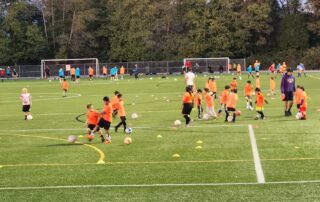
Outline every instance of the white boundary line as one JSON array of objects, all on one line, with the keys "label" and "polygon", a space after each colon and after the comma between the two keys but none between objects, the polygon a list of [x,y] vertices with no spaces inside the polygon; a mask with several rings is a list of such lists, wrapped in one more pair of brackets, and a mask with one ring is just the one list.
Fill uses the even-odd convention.
[{"label": "white boundary line", "polygon": [[256,143],[256,139],[254,133],[253,127],[252,125],[248,125],[250,139],[252,151],[254,162],[257,179],[257,182],[260,183],[266,183],[265,180],[264,174],[262,169],[261,162],[259,155],[258,148]]},{"label": "white boundary line", "polygon": [[[0,187],[0,191],[11,190],[27,190],[60,189],[64,189],[85,188],[125,188],[132,187],[136,188],[153,187],[183,187],[210,186],[242,186],[257,185],[261,186],[261,183],[253,182],[240,182],[238,183],[195,183],[177,184],[173,183],[163,184],[120,184],[114,184],[106,185],[108,184],[94,185],[66,185],[48,186],[38,187],[40,186],[28,187]],[[284,181],[266,182],[265,184],[271,185],[284,184],[303,184],[320,183],[320,180],[314,180],[312,181]]]}]

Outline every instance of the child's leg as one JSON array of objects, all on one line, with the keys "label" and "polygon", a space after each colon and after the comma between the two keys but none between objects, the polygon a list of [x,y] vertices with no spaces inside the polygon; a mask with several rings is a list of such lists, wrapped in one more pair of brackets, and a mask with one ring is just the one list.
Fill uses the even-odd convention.
[{"label": "child's leg", "polygon": [[258,111],[256,112],[260,115],[260,119],[264,119],[265,116],[264,115],[263,111]]},{"label": "child's leg", "polygon": [[229,111],[227,110],[225,110],[226,115],[225,120],[226,123],[228,120],[229,115]]},{"label": "child's leg", "polygon": [[236,114],[237,113],[233,112],[233,117],[232,122],[235,122],[236,120]]},{"label": "child's leg", "polygon": [[211,108],[211,113],[213,117],[217,117],[217,114],[215,112],[214,107]]},{"label": "child's leg", "polygon": [[186,125],[189,125],[191,119],[190,119],[189,115],[185,114],[184,117],[186,121]]}]

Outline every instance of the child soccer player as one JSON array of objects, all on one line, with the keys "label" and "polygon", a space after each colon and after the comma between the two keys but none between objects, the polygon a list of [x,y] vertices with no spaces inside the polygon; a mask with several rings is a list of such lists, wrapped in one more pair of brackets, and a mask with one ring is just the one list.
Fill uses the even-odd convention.
[{"label": "child soccer player", "polygon": [[200,89],[198,89],[196,95],[196,101],[195,99],[196,106],[198,110],[198,119],[202,119],[203,110],[202,103],[202,90]]},{"label": "child soccer player", "polygon": [[118,113],[119,105],[119,101],[118,94],[120,94],[120,93],[119,91],[115,91],[114,94],[114,95],[111,99],[111,103],[113,110],[112,116],[115,117],[116,117],[116,116]]},{"label": "child soccer player", "polygon": [[236,120],[236,107],[238,100],[237,90],[236,89],[232,89],[234,90],[231,90],[231,92],[228,96],[227,103],[227,108],[225,121],[228,122],[228,117],[232,115],[229,114],[233,113],[232,116],[233,117],[232,120],[233,124]]},{"label": "child soccer player", "polygon": [[273,77],[270,77],[270,90],[271,96],[274,96],[275,95],[275,91],[276,85],[275,81]]},{"label": "child soccer player", "polygon": [[75,73],[76,71],[74,67],[73,67],[70,69],[71,81],[75,82]]},{"label": "child soccer player", "polygon": [[[106,134],[106,138],[105,144],[110,144],[111,142],[111,136],[109,130],[111,125],[112,119],[112,106],[110,102],[109,97],[105,96],[103,99],[104,108],[102,112],[100,114],[101,117],[99,121],[98,126],[96,126],[95,131],[98,131],[98,128],[102,128],[105,130]],[[103,136],[101,129],[100,131],[100,136]]]},{"label": "child soccer player", "polygon": [[247,83],[244,88],[244,92],[246,101],[246,107],[247,109],[252,111],[253,110],[252,97],[254,88],[253,87],[250,80],[248,80]]},{"label": "child soccer player", "polygon": [[67,96],[67,92],[69,87],[69,84],[67,80],[65,79],[64,78],[62,84],[63,92],[62,97],[66,97]]},{"label": "child soccer player", "polygon": [[231,89],[232,90],[236,90],[237,88],[237,84],[238,86],[237,82],[237,78],[233,78],[233,80],[230,85]]},{"label": "child soccer player", "polygon": [[307,98],[308,98],[304,88],[303,86],[300,86],[300,88],[302,91],[302,93],[300,99],[300,105],[299,112],[300,112],[302,116],[301,116],[300,120],[306,120],[307,118],[306,114],[307,110]]},{"label": "child soccer player", "polygon": [[226,106],[229,94],[230,86],[228,85],[226,85],[223,92],[221,93],[220,97],[219,101],[220,99],[220,103],[221,107],[219,111],[218,112],[218,117],[219,117],[223,110],[224,111],[227,113],[227,111],[225,110],[227,110]]},{"label": "child soccer player", "polygon": [[24,112],[25,120],[27,120],[27,116],[30,115],[31,115],[30,110],[32,103],[31,94],[29,93],[28,92],[27,88],[23,88],[22,91],[22,92],[20,96],[20,100],[22,105],[22,111]]},{"label": "child soccer player", "polygon": [[103,66],[102,71],[104,79],[107,80],[107,67],[105,66]]},{"label": "child soccer player", "polygon": [[76,79],[76,83],[79,83],[80,81],[80,68],[78,67],[76,67],[76,73],[75,71]]},{"label": "child soccer player", "polygon": [[217,115],[214,110],[214,102],[212,96],[212,94],[208,88],[204,88],[205,97],[206,105],[206,113],[211,117],[212,117],[216,118],[217,116]]},{"label": "child soccer player", "polygon": [[193,106],[194,97],[192,93],[192,88],[188,87],[186,87],[186,91],[183,97],[182,102],[183,100],[182,111],[183,116],[185,119],[186,123],[186,127],[189,127],[191,119],[190,116]]},{"label": "child soccer player", "polygon": [[[88,104],[87,107],[87,118],[86,122],[88,130],[88,134],[87,137],[89,141],[92,141],[94,138],[94,132],[100,132],[99,131],[99,127],[97,127],[99,122],[100,115],[98,111],[95,110],[92,104]],[[102,142],[106,141],[105,140],[102,134],[100,137]],[[96,131],[95,130],[96,128]]]},{"label": "child soccer player", "polygon": [[254,78],[252,65],[249,65],[247,69],[248,74],[248,78],[249,80],[250,76],[253,78]]},{"label": "child soccer player", "polygon": [[125,73],[125,67],[122,65],[120,68],[120,72],[121,80],[123,80],[123,77]]},{"label": "child soccer player", "polygon": [[261,89],[261,87],[260,76],[258,75],[256,75],[255,87]]},{"label": "child soccer player", "polygon": [[119,101],[118,110],[119,116],[121,120],[121,121],[115,128],[115,132],[117,132],[119,127],[121,127],[122,124],[124,128],[124,132],[126,129],[127,124],[126,121],[126,115],[124,106],[124,102],[122,98],[122,94],[119,93],[117,96],[117,97]]},{"label": "child soccer player", "polygon": [[256,110],[258,114],[256,118],[255,118],[256,120],[260,119],[263,120],[265,116],[263,112],[264,108],[264,103],[268,104],[268,101],[266,100],[265,99],[260,89],[261,88],[257,88],[255,89],[256,93]]},{"label": "child soccer player", "polygon": [[241,72],[242,70],[241,71],[241,66],[239,63],[237,66],[237,75],[239,78],[239,80],[242,80]]},{"label": "child soccer player", "polygon": [[294,94],[295,102],[297,106],[298,111],[300,110],[301,98],[303,92],[300,85],[297,85],[296,90]]},{"label": "child soccer player", "polygon": [[89,76],[89,80],[92,81],[94,74],[94,69],[90,66],[88,70]]}]

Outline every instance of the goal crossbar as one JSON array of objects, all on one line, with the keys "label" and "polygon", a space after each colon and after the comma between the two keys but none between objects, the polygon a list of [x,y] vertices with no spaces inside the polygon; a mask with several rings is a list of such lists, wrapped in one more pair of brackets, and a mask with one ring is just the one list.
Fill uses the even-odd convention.
[{"label": "goal crossbar", "polygon": [[221,60],[225,60],[226,62],[225,64],[226,68],[225,66],[227,73],[228,71],[228,67],[230,63],[230,58],[228,57],[220,57],[216,58],[184,58],[183,62],[185,65],[187,61],[204,61],[209,62],[207,61]]}]

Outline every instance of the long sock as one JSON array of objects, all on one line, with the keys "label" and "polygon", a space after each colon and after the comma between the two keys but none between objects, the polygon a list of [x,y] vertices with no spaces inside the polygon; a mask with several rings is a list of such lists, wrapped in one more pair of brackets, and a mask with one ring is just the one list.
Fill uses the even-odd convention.
[{"label": "long sock", "polygon": [[235,122],[236,120],[236,113],[233,113],[233,120],[231,121]]},{"label": "long sock", "polygon": [[264,117],[264,113],[261,111],[257,111],[258,114],[260,114],[260,118],[263,119]]},{"label": "long sock", "polygon": [[225,121],[228,121],[229,113],[228,111],[224,111],[226,112],[226,116]]}]

